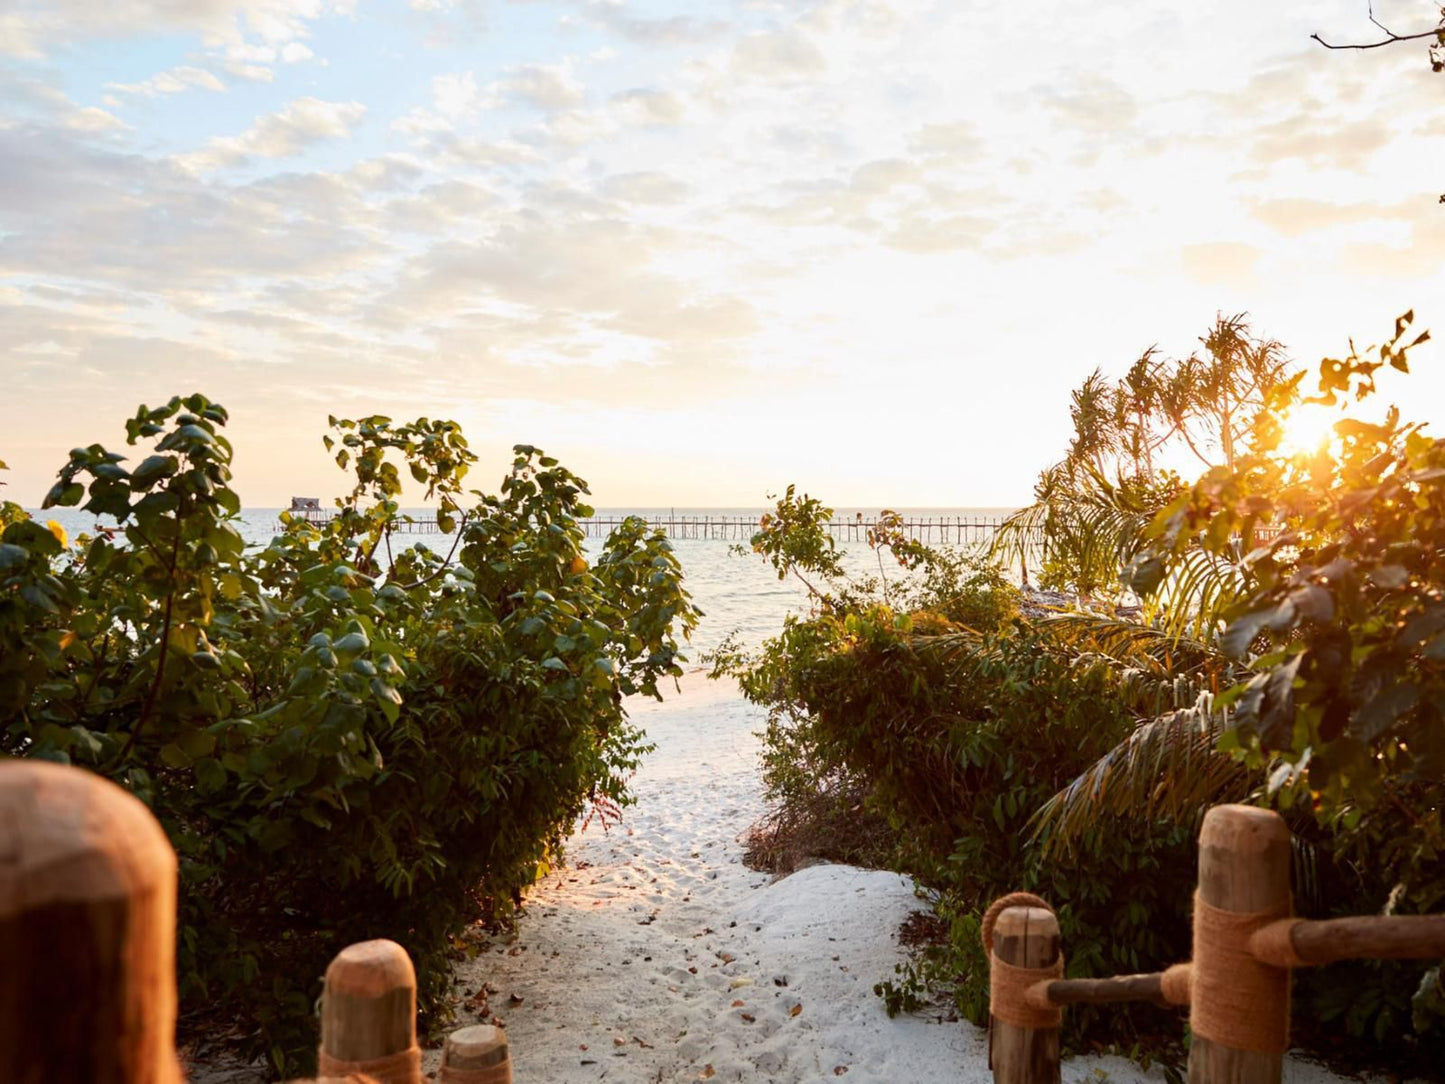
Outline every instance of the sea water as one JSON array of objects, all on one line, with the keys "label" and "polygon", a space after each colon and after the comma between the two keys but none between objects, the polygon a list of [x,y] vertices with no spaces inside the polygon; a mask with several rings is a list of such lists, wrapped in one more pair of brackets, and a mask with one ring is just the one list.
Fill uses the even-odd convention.
[{"label": "sea water", "polygon": [[[704,614],[686,650],[690,666],[700,665],[703,656],[732,634],[742,647],[755,647],[780,629],[786,615],[806,613],[811,605],[806,587],[792,575],[780,580],[776,572],[756,554],[736,552],[747,547],[746,540],[675,538],[670,541],[684,571],[684,585]],[[657,521],[669,518],[758,518],[764,510],[757,508],[600,508],[595,512],[598,519],[617,519],[627,515],[637,515]],[[249,508],[242,511],[237,526],[249,546],[264,547],[278,533],[280,508]],[[94,532],[98,524],[114,526],[114,521],[100,519],[75,509],[30,510],[39,522],[54,519],[72,536]],[[838,540],[838,544],[846,570],[865,575],[878,573],[877,555],[862,541]],[[960,507],[956,508],[896,509],[905,518],[999,517],[1012,509]],[[450,550],[454,536],[435,533],[394,535],[393,547],[421,544],[444,554]],[[846,508],[835,511],[837,522],[852,521],[860,512],[866,517],[877,515],[878,508]],[[885,555],[884,566],[887,576],[896,577],[901,571]],[[586,547],[594,553],[603,543],[602,538],[588,538]],[[410,513],[421,518],[431,513],[413,508]]]}]

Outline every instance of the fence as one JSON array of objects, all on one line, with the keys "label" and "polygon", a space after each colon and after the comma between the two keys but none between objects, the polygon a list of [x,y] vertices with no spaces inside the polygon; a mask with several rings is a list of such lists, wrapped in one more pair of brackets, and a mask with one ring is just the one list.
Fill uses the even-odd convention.
[{"label": "fence", "polygon": [[[979,545],[991,543],[1005,516],[952,516],[908,516],[895,525],[906,537],[919,542],[960,545]],[[671,539],[747,541],[761,529],[761,516],[691,514],[635,517],[645,519],[651,530],[660,530]],[[833,518],[827,525],[828,532],[835,540],[864,542],[879,522],[878,516],[859,516]],[[391,527],[394,534],[428,534],[441,533],[433,515],[412,515],[399,517]],[[577,520],[588,538],[605,538],[630,517],[620,515],[603,515]],[[288,512],[292,519],[323,527],[334,518],[334,512]],[[1042,538],[1041,532],[1025,530],[1025,534]]]},{"label": "fence", "polygon": [[[0,760],[0,1066],[0,1082],[181,1084],[184,1079],[174,1045],[177,1004],[174,965],[177,858],[158,822],[141,801],[111,782],[79,769],[38,761]],[[395,1084],[424,1084],[415,1027],[416,979],[412,961],[397,943],[378,939],[350,946],[337,955],[325,973],[319,1057],[320,1079]],[[454,1031],[445,1044],[438,1080],[449,1084],[512,1084],[512,1067],[505,1032],[486,1024]]]},{"label": "fence", "polygon": [[1293,969],[1355,958],[1433,959],[1445,957],[1445,916],[1367,916],[1319,921],[1291,918],[1290,834],[1282,818],[1271,811],[1240,805],[1221,805],[1207,812],[1200,835],[1192,960],[1155,974],[1064,980],[1058,921],[1046,901],[1022,892],[996,900],[984,917],[983,940],[990,959],[990,1066],[998,1084],[1055,1084],[1059,1079],[1059,1031],[1062,1010],[1067,1004],[1136,1001],[1188,1006],[1191,1031],[1188,1076],[1190,1084],[1280,1084],[1283,1055],[1288,1046],[1290,977]]},{"label": "fence", "polygon": [[[0,1081],[104,1081],[108,1084],[182,1084],[174,1043],[177,1006],[174,967],[177,861],[161,827],[143,803],[116,785],[80,769],[37,761],[0,760],[0,1005]],[[991,966],[990,1066],[998,1084],[1056,1084],[1060,1077],[1059,1028],[1067,1004],[1143,1000],[1189,1006],[1192,1035],[1189,1084],[1279,1084],[1288,1039],[1290,974],[1294,968],[1353,958],[1445,958],[1445,916],[1375,916],[1313,921],[1290,917],[1290,833],[1277,813],[1251,807],[1224,804],[1207,813],[1201,830],[1192,960],[1156,974],[1065,980],[1057,918],[1044,900],[1022,893],[1001,897],[984,916],[983,935]],[[319,1057],[321,1075],[386,1084],[422,1084],[415,1025],[416,979],[412,962],[394,941],[369,941],[347,947],[333,960],[325,976]],[[478,1024],[448,1038],[438,1079],[449,1084],[510,1084],[513,1071],[502,1030]]]}]

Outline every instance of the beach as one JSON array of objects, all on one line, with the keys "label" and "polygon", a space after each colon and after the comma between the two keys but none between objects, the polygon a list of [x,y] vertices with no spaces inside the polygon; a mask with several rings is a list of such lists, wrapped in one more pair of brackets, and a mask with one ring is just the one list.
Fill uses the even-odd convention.
[{"label": "beach", "polygon": [[[568,842],[567,862],[531,890],[514,936],[494,941],[455,972],[463,1008],[458,1026],[500,1017],[507,1031],[516,1081],[579,1084],[595,1081],[662,1082],[705,1080],[800,1084],[846,1077],[851,1082],[989,1082],[986,1031],[954,1018],[945,1005],[890,1020],[873,987],[905,959],[898,928],[911,913],[928,908],[909,878],[891,872],[819,863],[780,879],[746,868],[740,837],[765,809],[757,761],[762,715],[733,689],[694,672],[665,703],[637,702],[633,713],[658,748],[645,760],[632,785],[637,799],[620,824],[605,830],[594,822]],[[1163,1082],[1163,1074],[1117,1057],[1086,1057],[1064,1062],[1063,1081]],[[1318,1084],[1341,1079],[1309,1062],[1288,1059],[1284,1079],[1295,1084]],[[428,1051],[426,1069],[438,1067],[440,1050]]]}]

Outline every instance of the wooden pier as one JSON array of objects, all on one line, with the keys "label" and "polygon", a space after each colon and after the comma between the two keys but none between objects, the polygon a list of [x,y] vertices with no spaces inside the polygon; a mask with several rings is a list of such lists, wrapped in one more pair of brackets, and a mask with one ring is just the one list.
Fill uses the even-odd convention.
[{"label": "wooden pier", "polygon": [[[663,531],[669,539],[708,540],[746,542],[761,529],[762,512],[755,516],[687,514],[652,515],[645,517],[651,529]],[[909,539],[926,543],[961,545],[984,545],[990,543],[1003,520],[1003,516],[937,516],[906,516],[898,526]],[[879,523],[877,516],[846,516],[832,519],[827,528],[834,539],[845,542],[866,542],[869,531]],[[578,520],[588,538],[605,538],[630,517],[622,514],[606,514]],[[421,515],[397,520],[392,531],[399,534],[440,534],[434,515]],[[332,519],[330,514],[312,512],[298,517],[320,526]]]}]

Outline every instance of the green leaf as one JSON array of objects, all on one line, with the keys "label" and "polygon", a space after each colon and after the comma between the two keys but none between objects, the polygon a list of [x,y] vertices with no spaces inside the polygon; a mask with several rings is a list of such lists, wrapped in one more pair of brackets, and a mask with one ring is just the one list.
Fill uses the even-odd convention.
[{"label": "green leaf", "polygon": [[159,751],[159,756],[163,763],[172,768],[180,769],[192,766],[192,760],[178,744],[170,743],[163,746]]},{"label": "green leaf", "polygon": [[84,499],[85,489],[83,485],[77,482],[66,483],[58,482],[47,493],[42,502],[42,508],[49,508],[57,505],[67,507],[78,505]]},{"label": "green leaf", "polygon": [[398,705],[402,703],[402,697],[397,690],[378,677],[371,680],[370,687],[374,695],[381,699],[390,701]]},{"label": "green leaf", "polygon": [[1397,564],[1390,564],[1381,566],[1370,571],[1369,578],[1375,585],[1387,590],[1393,590],[1404,586],[1409,581],[1409,573],[1407,569]]},{"label": "green leaf", "polygon": [[194,730],[182,736],[177,743],[182,750],[191,758],[197,758],[210,755],[216,747],[216,736],[206,730]]},{"label": "green leaf", "polygon": [[1377,693],[1358,710],[1351,719],[1348,730],[1351,735],[1366,743],[1372,742],[1392,728],[1399,717],[1413,708],[1419,697],[1419,686],[1408,682],[1388,686]]},{"label": "green leaf", "polygon": [[30,551],[22,546],[11,544],[0,544],[0,572],[7,571],[12,568],[23,566],[30,559]]},{"label": "green leaf", "polygon": [[369,639],[363,631],[356,631],[347,634],[334,642],[331,647],[337,654],[354,653],[366,650],[370,645]]},{"label": "green leaf", "polygon": [[1335,610],[1333,595],[1326,588],[1316,585],[1307,585],[1289,593],[1288,600],[1300,618],[1326,624],[1333,618]]},{"label": "green leaf", "polygon": [[142,461],[130,475],[130,485],[133,491],[147,491],[163,479],[173,476],[179,468],[179,461],[176,456],[165,454],[154,454]]}]

